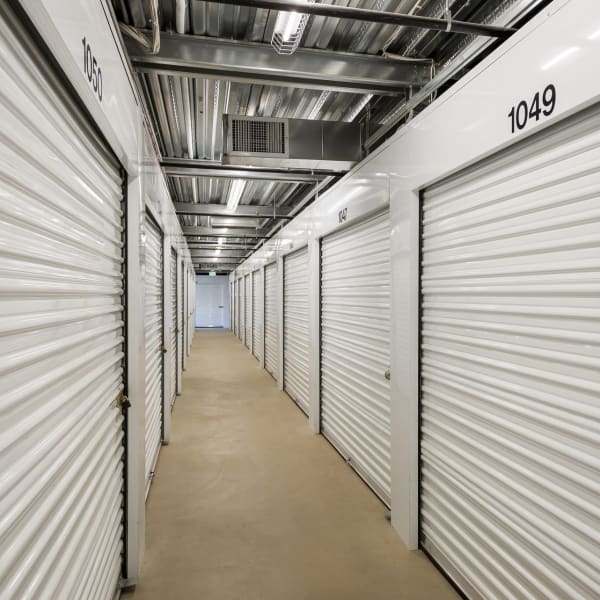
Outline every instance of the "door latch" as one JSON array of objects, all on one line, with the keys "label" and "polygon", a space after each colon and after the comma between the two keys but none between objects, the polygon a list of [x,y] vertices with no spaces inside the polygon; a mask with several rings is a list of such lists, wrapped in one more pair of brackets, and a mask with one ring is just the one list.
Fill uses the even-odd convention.
[{"label": "door latch", "polygon": [[122,391],[117,395],[116,402],[116,407],[123,411],[129,408],[130,408],[131,404],[127,396]]},{"label": "door latch", "polygon": [[167,348],[163,345],[161,345],[160,348],[160,352],[164,354],[167,352]]},{"label": "door latch", "polygon": [[384,374],[385,379],[389,381],[391,378],[391,373],[390,368],[386,369],[386,370]]}]

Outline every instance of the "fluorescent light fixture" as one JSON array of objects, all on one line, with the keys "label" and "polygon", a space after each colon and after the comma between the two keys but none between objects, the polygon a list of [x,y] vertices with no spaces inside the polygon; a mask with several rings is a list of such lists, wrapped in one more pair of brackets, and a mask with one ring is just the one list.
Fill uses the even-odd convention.
[{"label": "fluorescent light fixture", "polygon": [[541,69],[545,71],[548,70],[568,57],[572,55],[580,50],[580,48],[576,46],[572,46],[567,48],[559,53],[553,58],[541,66]]},{"label": "fluorescent light fixture", "polygon": [[[278,54],[292,54],[299,47],[304,30],[308,19],[308,15],[299,13],[292,11],[279,11],[274,27],[271,43],[272,46]],[[307,4],[311,3],[315,0],[300,0]]]},{"label": "fluorescent light fixture", "polygon": [[227,203],[227,209],[232,212],[236,210],[238,206],[245,187],[245,181],[243,180],[237,179],[232,181],[229,191]]}]

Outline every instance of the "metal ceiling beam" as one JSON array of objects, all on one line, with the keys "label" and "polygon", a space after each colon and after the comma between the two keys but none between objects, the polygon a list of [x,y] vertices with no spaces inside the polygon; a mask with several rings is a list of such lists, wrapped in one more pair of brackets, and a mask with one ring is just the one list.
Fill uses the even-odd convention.
[{"label": "metal ceiling beam", "polygon": [[257,168],[221,165],[212,161],[206,161],[191,159],[182,159],[170,158],[162,161],[161,165],[166,175],[173,177],[202,177],[229,178],[253,180],[282,181],[296,183],[310,183],[321,180],[332,175],[339,175],[339,172],[327,170],[312,172],[304,170],[282,169],[271,169],[265,170]]},{"label": "metal ceiling beam", "polygon": [[276,11],[294,12],[303,14],[346,19],[399,26],[404,26],[471,35],[478,35],[505,39],[517,31],[513,28],[454,20],[443,19],[400,13],[326,4],[306,3],[295,0],[208,0],[215,3],[266,9]]},{"label": "metal ceiling beam", "polygon": [[205,260],[200,258],[192,259],[192,263],[194,266],[205,265],[226,265],[232,267],[237,267],[243,261],[232,258],[209,258]]},{"label": "metal ceiling beam", "polygon": [[219,250],[217,255],[216,251],[209,250],[190,250],[190,255],[192,259],[200,258],[201,259],[221,258],[244,259],[248,255],[250,251],[244,252],[237,250]]},{"label": "metal ceiling beam", "polygon": [[[128,43],[130,58],[137,71],[168,75],[222,79],[237,82],[298,88],[381,95],[396,95],[402,93],[410,86],[420,87],[431,79],[431,61],[408,58],[399,60],[379,56],[311,49],[299,49],[292,55],[278,55],[269,44],[238,41],[189,35],[161,33],[160,51],[157,55],[144,54],[136,43]],[[255,2],[230,2],[236,4],[256,6]],[[317,6],[322,7],[326,5],[302,5],[302,9]],[[279,9],[279,3],[273,3],[275,11]]]},{"label": "metal ceiling beam", "polygon": [[210,244],[202,242],[193,242],[189,241],[187,245],[189,250],[201,250],[210,251],[218,249],[227,250],[236,250],[242,252],[249,252],[253,250],[253,241],[249,247],[248,242],[240,243],[235,243],[228,240],[225,244]]},{"label": "metal ceiling beam", "polygon": [[236,229],[232,231],[227,228],[217,229],[209,227],[183,226],[183,234],[187,236],[213,236],[239,238],[258,238],[262,239],[267,237],[267,231],[263,229],[258,230],[249,228],[247,229]]},{"label": "metal ceiling beam", "polygon": [[274,209],[268,206],[260,206],[238,205],[237,209],[233,212],[228,211],[226,205],[208,204],[180,203],[174,203],[177,214],[186,215],[190,215],[220,217],[228,218],[232,217],[241,218],[263,218],[290,219],[289,210],[280,208]]}]

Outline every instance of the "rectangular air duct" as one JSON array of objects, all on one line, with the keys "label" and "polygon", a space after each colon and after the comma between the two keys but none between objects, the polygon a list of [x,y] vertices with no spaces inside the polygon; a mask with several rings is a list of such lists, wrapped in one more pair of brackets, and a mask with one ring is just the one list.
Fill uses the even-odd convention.
[{"label": "rectangular air duct", "polygon": [[360,123],[294,119],[251,117],[232,115],[224,115],[224,133],[225,145],[223,163],[228,165],[266,167],[284,167],[317,170],[322,169],[346,171],[363,158]]}]

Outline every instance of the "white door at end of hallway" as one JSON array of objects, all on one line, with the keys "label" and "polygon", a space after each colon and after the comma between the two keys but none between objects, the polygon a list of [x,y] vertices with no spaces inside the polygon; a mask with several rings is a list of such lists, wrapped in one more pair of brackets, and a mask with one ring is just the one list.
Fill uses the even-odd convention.
[{"label": "white door at end of hallway", "polygon": [[201,328],[229,328],[229,313],[230,315],[229,305],[228,280],[226,276],[210,276],[198,275],[196,278],[196,327]]}]

